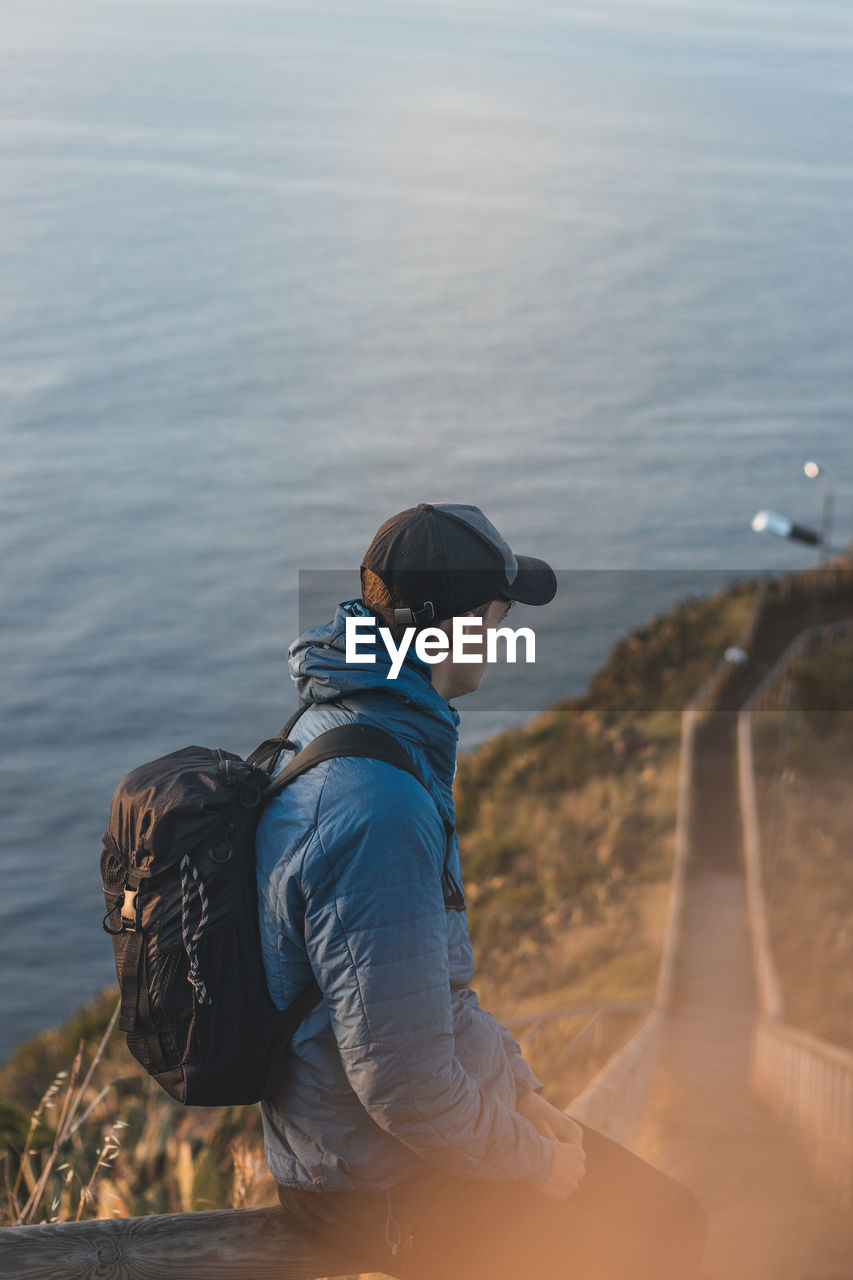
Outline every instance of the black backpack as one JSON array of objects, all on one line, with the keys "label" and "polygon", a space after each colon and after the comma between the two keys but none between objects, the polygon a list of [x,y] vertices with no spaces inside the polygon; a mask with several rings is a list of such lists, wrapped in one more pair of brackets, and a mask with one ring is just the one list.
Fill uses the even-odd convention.
[{"label": "black backpack", "polygon": [[255,834],[264,802],[313,765],[337,756],[378,758],[423,781],[402,746],[389,734],[373,725],[351,724],[325,731],[298,752],[274,780],[271,776],[281,751],[295,748],[288,736],[305,706],[291,718],[278,736],[263,743],[245,761],[233,753],[190,746],[133,770],[121,781],[113,797],[101,862],[106,907],[103,927],[112,937],[121,996],[120,1024],[132,1054],[170,1095],[186,1105],[210,1106],[253,1103],[268,1095],[275,1080],[279,1056],[301,1020],[322,998],[315,982],[282,1012],[268,994],[260,946],[255,867]]}]

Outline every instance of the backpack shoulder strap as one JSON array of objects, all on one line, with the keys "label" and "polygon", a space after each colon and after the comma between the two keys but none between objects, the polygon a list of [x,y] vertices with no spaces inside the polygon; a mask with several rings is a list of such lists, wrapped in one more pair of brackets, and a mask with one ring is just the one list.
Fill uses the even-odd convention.
[{"label": "backpack shoulder strap", "polygon": [[263,741],[246,759],[249,764],[259,766],[265,765],[268,772],[272,772],[282,751],[289,746],[293,746],[289,739],[289,734],[301,716],[307,712],[312,703],[303,703],[290,718],[277,736]]},{"label": "backpack shoulder strap", "polygon": [[314,766],[328,759],[348,756],[377,759],[409,773],[427,790],[420,773],[404,749],[393,735],[377,726],[360,723],[353,723],[332,728],[319,735],[306,745],[285,767],[264,792],[264,800],[278,793],[295,778]]},{"label": "backpack shoulder strap", "polygon": [[[371,724],[353,723],[329,729],[312,740],[290,761],[264,792],[264,800],[280,792],[294,779],[315,765],[329,759],[348,756],[377,759],[405,771],[417,780],[430,797],[441,819],[448,842],[454,831],[453,823],[442,815],[415,765],[397,739],[387,731]],[[446,905],[456,911],[465,910],[464,893],[448,870],[446,853],[443,877]]]}]

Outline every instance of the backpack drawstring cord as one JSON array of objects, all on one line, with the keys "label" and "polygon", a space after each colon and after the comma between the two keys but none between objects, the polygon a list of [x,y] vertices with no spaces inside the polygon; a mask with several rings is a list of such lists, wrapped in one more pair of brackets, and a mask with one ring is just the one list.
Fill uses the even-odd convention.
[{"label": "backpack drawstring cord", "polygon": [[[196,867],[190,863],[189,856],[185,854],[180,864],[182,896],[182,916],[181,920],[183,940],[189,963],[188,979],[196,991],[200,1004],[208,1001],[208,993],[199,969],[197,948],[208,920],[208,902],[204,884]],[[198,894],[201,901],[202,915],[192,937],[189,937],[189,872],[190,866]]]}]

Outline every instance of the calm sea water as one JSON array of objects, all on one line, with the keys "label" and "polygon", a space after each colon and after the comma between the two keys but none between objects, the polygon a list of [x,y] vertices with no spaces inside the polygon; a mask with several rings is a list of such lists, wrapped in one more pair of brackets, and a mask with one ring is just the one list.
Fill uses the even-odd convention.
[{"label": "calm sea water", "polygon": [[817,455],[837,485],[837,542],[850,540],[852,363],[853,25],[845,4],[418,4],[144,3],[137,0],[5,0],[0,58],[0,538],[2,682],[0,840],[0,1058],[23,1036],[58,1019],[113,977],[96,866],[110,793],[128,767],[193,740],[246,751],[283,721],[293,703],[282,655],[297,628],[299,570],[351,569],[384,516],[424,499],[480,503],[516,548],[544,556],[566,573],[550,618],[549,661],[482,690],[479,713],[464,711],[465,744],[583,687],[619,633],[688,592],[702,593],[743,572],[806,563],[804,552],[752,536],[747,521],[763,505],[815,524],[820,493],[801,473],[804,458]]}]

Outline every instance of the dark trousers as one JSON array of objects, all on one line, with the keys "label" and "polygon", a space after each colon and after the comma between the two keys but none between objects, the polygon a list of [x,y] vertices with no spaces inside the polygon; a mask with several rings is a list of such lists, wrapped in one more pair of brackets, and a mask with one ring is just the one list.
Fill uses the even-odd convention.
[{"label": "dark trousers", "polygon": [[703,1209],[692,1192],[593,1129],[584,1128],[587,1173],[577,1191],[562,1202],[523,1182],[463,1181],[431,1168],[388,1191],[317,1192],[279,1187],[280,1202],[304,1227],[349,1257],[364,1271],[377,1271],[402,1280],[639,1280],[698,1280],[708,1227]]}]

